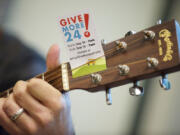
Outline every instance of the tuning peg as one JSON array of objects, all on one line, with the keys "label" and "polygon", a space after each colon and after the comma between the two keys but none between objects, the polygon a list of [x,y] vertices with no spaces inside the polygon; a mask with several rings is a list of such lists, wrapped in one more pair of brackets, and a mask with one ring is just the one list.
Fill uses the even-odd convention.
[{"label": "tuning peg", "polygon": [[129,88],[130,95],[135,96],[142,96],[144,93],[144,88],[140,86],[138,86],[138,82],[136,80],[133,85],[134,86]]},{"label": "tuning peg", "polygon": [[91,74],[91,78],[93,83],[95,84],[99,84],[101,82],[102,78],[103,77],[99,74],[98,73],[94,74]]},{"label": "tuning peg", "polygon": [[106,101],[107,105],[112,105],[112,99],[111,90],[112,89],[108,88],[106,90]]},{"label": "tuning peg", "polygon": [[108,42],[106,40],[102,39],[101,41],[101,45],[104,45]]},{"label": "tuning peg", "polygon": [[151,40],[155,38],[155,33],[154,32],[149,30],[145,30],[144,33],[144,38],[147,40]]},{"label": "tuning peg", "polygon": [[155,23],[158,24],[162,24],[162,20],[160,19]]},{"label": "tuning peg", "polygon": [[171,85],[168,79],[167,80],[167,75],[162,75],[162,79],[159,80],[160,86],[165,90],[170,90],[171,86]]},{"label": "tuning peg", "polygon": [[130,70],[129,66],[125,65],[118,65],[120,75],[127,75],[128,74]]},{"label": "tuning peg", "polygon": [[157,67],[157,66],[159,63],[158,59],[149,57],[147,57],[147,60],[146,58],[148,65],[148,67],[151,67],[149,68],[153,67]]},{"label": "tuning peg", "polygon": [[136,33],[135,31],[128,31],[125,35],[125,37],[132,35]]},{"label": "tuning peg", "polygon": [[127,48],[127,43],[122,41],[123,42],[121,42],[117,40],[116,42],[115,40],[115,42],[117,46],[116,45],[116,50],[126,50]]}]

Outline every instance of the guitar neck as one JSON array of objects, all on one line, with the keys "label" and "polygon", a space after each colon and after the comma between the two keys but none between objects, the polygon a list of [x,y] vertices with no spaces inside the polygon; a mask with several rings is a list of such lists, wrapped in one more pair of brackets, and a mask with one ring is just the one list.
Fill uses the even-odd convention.
[{"label": "guitar neck", "polygon": [[[42,79],[47,82],[53,86],[57,89],[61,91],[62,91],[63,88],[62,85],[61,69],[61,65],[59,65],[59,66],[51,70],[44,73],[40,74],[33,78],[37,78]],[[8,95],[13,92],[13,88],[8,88],[10,89],[4,90],[5,91],[0,93],[0,97],[3,97]]]},{"label": "guitar neck", "polygon": [[[114,87],[126,84],[131,82],[135,82],[143,79],[150,78],[155,76],[162,75],[180,70],[180,28],[178,23],[174,20],[160,24],[141,31],[135,34],[117,40],[109,43],[103,46],[105,54],[107,66],[106,70],[98,72],[102,78],[101,82],[97,84],[92,82],[92,75],[81,76],[83,77],[72,78],[71,69],[69,63],[66,64],[67,68],[65,72],[67,76],[63,77],[64,73],[63,66],[61,65],[51,70],[37,76],[36,77],[44,80],[53,86],[60,91],[67,91],[77,89],[83,89],[92,92],[103,90]],[[119,72],[121,72],[120,65],[124,65],[129,67],[129,73],[124,75]],[[0,97],[6,96],[14,90],[11,88],[0,93]],[[152,58],[157,61],[158,65],[154,66],[148,66],[152,64],[152,61],[148,61],[148,58]],[[147,30],[153,32],[154,34],[153,38],[147,39]],[[127,43],[127,50],[122,50],[119,43]],[[68,80],[63,80],[64,78],[68,78]],[[65,85],[69,85],[66,88]]]}]

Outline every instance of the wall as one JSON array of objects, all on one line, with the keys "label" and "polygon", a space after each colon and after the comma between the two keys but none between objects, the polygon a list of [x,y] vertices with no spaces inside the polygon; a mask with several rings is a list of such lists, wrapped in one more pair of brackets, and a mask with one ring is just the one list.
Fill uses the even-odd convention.
[{"label": "wall", "polygon": [[[95,22],[100,39],[105,38],[108,42],[124,36],[127,31],[132,30],[138,31],[150,26],[154,25],[159,18],[164,7],[164,3],[163,0],[150,0],[152,1],[144,0],[88,0],[78,0],[74,1],[62,0],[47,1],[41,0],[33,0],[29,1],[17,0],[13,0],[11,3],[11,7],[8,13],[8,17],[4,25],[7,31],[13,33],[19,37],[30,46],[34,48],[40,53],[45,56],[50,45],[57,42],[61,48],[61,61],[63,62],[67,61],[67,57],[61,36],[57,26],[56,17],[61,16],[78,11],[78,10],[90,8],[94,11],[95,17]],[[113,105],[108,107],[105,102],[105,92],[94,93],[90,93],[80,90],[70,93],[72,104],[72,114],[76,131],[78,135],[98,135],[102,134],[107,135],[112,134],[110,135],[128,134],[131,127],[132,121],[134,118],[134,113],[138,104],[137,104],[141,97],[133,97],[129,96],[128,88],[133,84],[123,86],[112,89]]]},{"label": "wall", "polygon": [[[155,78],[150,80],[150,85],[151,87],[147,90],[151,90],[150,94],[147,100],[147,104],[145,106],[143,110],[144,110],[140,119],[140,126],[138,130],[137,134],[144,135],[144,134],[149,135],[175,135],[179,135],[180,133],[180,127],[179,129],[180,121],[180,110],[179,106],[180,102],[179,100],[180,94],[179,87],[180,89],[179,77],[180,79],[180,72],[175,72],[177,73],[169,74],[168,76],[169,80],[171,83],[171,90],[169,91],[165,91],[161,89],[158,82],[160,78],[160,77]],[[167,19],[176,19],[180,24],[180,1],[176,0],[171,1],[173,2],[171,9],[166,9],[170,11],[169,12]]]}]

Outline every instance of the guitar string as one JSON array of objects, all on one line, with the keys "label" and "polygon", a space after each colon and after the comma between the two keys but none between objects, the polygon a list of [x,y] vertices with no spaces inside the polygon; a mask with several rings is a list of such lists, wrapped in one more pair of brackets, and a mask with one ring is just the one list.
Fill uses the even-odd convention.
[{"label": "guitar string", "polygon": [[[61,66],[59,64],[59,66],[55,68],[52,70],[48,71],[44,73],[44,77],[46,78],[47,82],[53,81],[51,80],[52,78],[48,77],[48,75],[49,75],[53,77],[52,74],[57,72],[57,70],[61,70]],[[105,56],[108,57],[108,53],[109,54],[113,55],[112,52],[117,51],[115,47],[105,52]],[[0,98],[3,93],[8,93],[9,94],[10,91],[11,93],[13,88],[11,88],[4,91],[5,92],[0,92]],[[138,41],[143,39],[142,38],[138,39],[137,39],[127,44],[129,45],[133,44]],[[42,74],[41,74],[37,76],[35,77],[37,78],[42,78]],[[62,78],[61,77],[62,77],[61,72],[59,77],[60,79],[61,78],[60,80],[62,80]],[[68,73],[71,73],[71,71],[68,71]],[[53,80],[57,81],[55,80],[59,79],[58,78]],[[7,92],[8,90],[9,92]]]},{"label": "guitar string", "polygon": [[[57,87],[63,88],[59,86],[62,86],[60,82],[59,84],[59,80],[61,83],[62,80],[60,76],[59,78],[54,80],[55,81],[51,83],[51,85],[57,88],[59,88]],[[11,88],[5,91],[0,93],[0,97],[5,96],[13,91],[13,88]],[[147,59],[143,59],[138,61],[127,63],[126,64],[128,65],[135,64],[143,62],[147,61],[145,60]],[[118,66],[114,66],[116,67],[111,67],[106,70],[102,71],[101,71],[98,73],[104,72],[108,72],[110,70],[118,68]],[[50,82],[48,81],[47,81],[48,83]],[[77,77],[76,79],[78,79]],[[50,81],[52,81],[51,79]]]},{"label": "guitar string", "polygon": [[[118,51],[116,49],[116,47],[113,48],[105,52],[105,56],[108,57],[108,54],[113,55],[112,52]],[[133,42],[128,43],[128,45],[131,45],[140,40],[143,40],[145,38],[140,38],[138,39],[131,41]],[[71,73],[71,71],[68,71],[68,73]]]},{"label": "guitar string", "polygon": [[[57,88],[59,87],[62,88],[61,85],[62,87],[61,83],[58,83],[62,81],[61,75],[58,77],[60,78],[54,79],[54,82],[51,83],[51,85]],[[0,97],[5,96],[10,93],[13,92],[13,88],[11,88],[7,90],[1,93],[0,92]],[[142,59],[144,60],[141,60],[129,63],[125,63],[128,65],[139,63],[146,61],[146,59]],[[117,66],[113,67],[111,67],[106,70],[102,71],[101,71],[98,73],[104,72],[108,72],[110,70],[117,68]],[[53,80],[49,80],[50,81],[47,81],[48,83]]]},{"label": "guitar string", "polygon": [[[58,70],[60,70],[61,66],[59,66],[57,67],[53,70],[51,70],[47,72],[44,73],[45,78],[48,79],[47,73],[48,74],[52,75],[52,73],[56,72]],[[110,54],[111,56],[112,54],[112,50],[113,52],[116,51],[116,47],[113,48],[105,52],[105,56],[108,57],[106,55]],[[128,43],[128,45],[134,44],[136,42],[140,40],[142,40],[142,38],[138,38],[140,39],[133,40],[132,42]],[[71,73],[71,71],[68,71],[68,73]],[[144,39],[144,38],[143,37],[143,39]],[[40,75],[41,75],[41,74],[40,73]],[[61,77],[61,76],[60,75],[60,77]]]},{"label": "guitar string", "polygon": [[[129,66],[133,64],[143,63],[147,61],[146,59],[142,59],[134,62],[124,63]],[[101,71],[97,72],[101,74],[104,72],[105,74],[105,72],[109,72],[110,70],[110,72],[114,70],[112,69],[118,69],[118,66],[113,66],[115,67],[110,67],[106,70]],[[74,79],[70,81],[73,81],[71,82],[76,81],[83,78],[84,77],[88,77],[86,76],[81,76],[83,77],[74,78]]]},{"label": "guitar string", "polygon": [[[107,51],[105,52],[105,57],[108,57],[108,54],[109,56],[114,55],[112,54],[112,50],[113,52],[118,51],[116,50],[116,47],[112,48],[112,49],[110,49],[110,51]],[[140,40],[144,39],[144,38],[140,38],[133,41],[132,42],[128,43],[128,45],[131,45]],[[68,74],[71,74],[71,71],[68,71]],[[110,54],[110,55],[109,54]]]},{"label": "guitar string", "polygon": [[[50,72],[48,71],[44,73],[44,75],[45,79],[46,77],[47,79],[47,82],[53,81],[53,78],[55,81],[57,80],[54,78],[53,77],[54,77],[53,75],[52,78],[48,77],[48,78],[47,77],[46,74],[50,75],[48,74],[52,75],[52,73],[57,73],[57,69],[58,71],[60,67],[59,66],[55,68],[56,69],[52,71],[52,69]],[[7,92],[7,94],[11,93],[13,88],[10,88],[2,92],[0,92],[0,96],[1,98],[2,96],[1,95],[6,95]],[[40,74],[35,77],[36,78],[42,78],[42,76],[43,74]],[[61,75],[58,77],[61,78]],[[55,76],[55,78],[56,77],[58,76]],[[8,93],[8,91],[9,91],[9,92]]]},{"label": "guitar string", "polygon": [[[56,88],[59,87],[59,85],[61,86],[61,82],[62,80],[61,80],[61,77],[58,77],[57,79],[54,79],[54,81],[53,80],[47,81],[49,83],[53,86],[56,87]],[[10,93],[13,92],[13,88],[10,88],[2,92],[0,92],[0,97],[2,97],[8,95]],[[50,83],[50,81],[53,81],[53,82]],[[60,84],[58,85],[58,84]],[[59,78],[59,79],[58,79]]]},{"label": "guitar string", "polygon": [[[55,69],[44,73],[44,76],[48,82],[53,80],[50,79],[53,79],[49,77],[52,76],[54,75],[51,75],[55,73],[56,75],[58,69],[60,72],[61,68],[60,70],[61,67],[59,66],[55,68]],[[111,53],[112,49],[114,51],[115,48],[113,48],[109,51],[107,51],[106,50],[105,55],[111,54],[112,56],[112,51]],[[142,39],[142,38],[135,40],[127,44],[130,45],[133,43],[138,41]],[[37,77],[42,78],[42,74],[41,74]],[[61,72],[59,74],[61,75],[58,77],[62,77]],[[71,73],[71,71],[68,71],[68,73]],[[107,57],[107,56],[106,55],[106,57]],[[49,76],[48,77],[48,75],[49,75]]]},{"label": "guitar string", "polygon": [[[117,51],[116,48],[116,47],[113,48],[105,52],[105,56],[108,57],[109,54],[112,55],[112,52]],[[44,74],[47,79],[47,74],[48,74],[52,75],[50,74],[56,72],[56,69],[57,71],[60,67],[60,66],[56,68],[55,69],[50,71],[51,72],[45,72]],[[127,44],[130,45],[142,39],[138,39],[133,41],[129,43]],[[69,71],[68,73],[70,73]]]},{"label": "guitar string", "polygon": [[[127,46],[131,45],[137,42],[138,41],[143,40],[145,38],[140,38],[135,40],[134,40],[128,43]],[[113,51],[117,51],[116,48],[116,47],[113,48],[105,52],[105,54],[112,53]],[[114,42],[115,42],[115,41],[114,40]],[[112,43],[113,43],[113,42],[112,41]]]}]

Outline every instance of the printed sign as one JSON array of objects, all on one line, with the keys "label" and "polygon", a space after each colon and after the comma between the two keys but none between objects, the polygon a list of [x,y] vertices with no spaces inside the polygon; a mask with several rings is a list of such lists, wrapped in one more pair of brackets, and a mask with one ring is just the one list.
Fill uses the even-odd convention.
[{"label": "printed sign", "polygon": [[71,66],[73,78],[89,74],[106,69],[106,61],[104,56],[104,52],[100,41],[97,36],[95,28],[93,21],[93,17],[92,13],[88,10],[83,10],[83,11],[67,16],[58,18],[58,22],[60,27],[60,31],[62,32],[63,37],[69,56],[69,61]]}]

